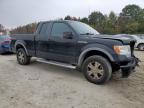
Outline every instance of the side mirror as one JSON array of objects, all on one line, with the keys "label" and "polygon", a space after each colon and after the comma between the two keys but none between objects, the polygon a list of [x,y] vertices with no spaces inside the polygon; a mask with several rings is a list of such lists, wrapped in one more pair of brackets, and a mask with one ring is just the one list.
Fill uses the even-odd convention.
[{"label": "side mirror", "polygon": [[64,32],[63,34],[63,38],[66,39],[72,39],[73,37],[73,36],[72,32]]}]

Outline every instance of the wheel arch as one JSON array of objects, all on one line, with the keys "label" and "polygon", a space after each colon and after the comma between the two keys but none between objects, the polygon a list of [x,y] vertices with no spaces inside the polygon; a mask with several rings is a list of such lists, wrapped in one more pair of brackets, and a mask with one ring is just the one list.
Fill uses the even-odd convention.
[{"label": "wheel arch", "polygon": [[16,52],[19,48],[23,48],[26,52],[27,55],[29,55],[24,42],[22,41],[16,41],[15,46],[15,50]]},{"label": "wheel arch", "polygon": [[107,59],[109,60],[107,61],[111,62],[109,63],[114,62],[114,59],[112,55],[107,51],[103,49],[99,48],[89,48],[85,50],[80,54],[78,61],[78,66],[82,66],[81,65],[86,58],[91,56],[94,55],[99,55],[105,57]]},{"label": "wheel arch", "polygon": [[138,47],[140,47],[138,46],[143,44],[144,46],[144,43],[140,43],[136,46]]}]

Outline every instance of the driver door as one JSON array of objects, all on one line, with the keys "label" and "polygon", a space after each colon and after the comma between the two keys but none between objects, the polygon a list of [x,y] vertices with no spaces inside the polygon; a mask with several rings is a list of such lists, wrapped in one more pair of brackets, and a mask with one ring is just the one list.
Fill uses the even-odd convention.
[{"label": "driver door", "polygon": [[[76,47],[77,39],[75,34],[68,24],[67,23],[59,22],[55,22],[57,23],[53,23],[53,24],[50,37],[49,42],[49,54],[51,54],[51,59],[57,61],[68,63],[74,64],[76,61]],[[71,39],[65,38],[64,39],[64,35],[63,37],[64,33],[72,33],[72,37]]]}]

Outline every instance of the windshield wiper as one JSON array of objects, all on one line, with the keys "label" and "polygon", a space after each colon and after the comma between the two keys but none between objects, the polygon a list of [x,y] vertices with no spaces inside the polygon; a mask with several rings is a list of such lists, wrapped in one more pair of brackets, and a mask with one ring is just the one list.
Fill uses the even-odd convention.
[{"label": "windshield wiper", "polygon": [[92,33],[82,33],[84,34],[79,34],[82,35],[95,35]]}]

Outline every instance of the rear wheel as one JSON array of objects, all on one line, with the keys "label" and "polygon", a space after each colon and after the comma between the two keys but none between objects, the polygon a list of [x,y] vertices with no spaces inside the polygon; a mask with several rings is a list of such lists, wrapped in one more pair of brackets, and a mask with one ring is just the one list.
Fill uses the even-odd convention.
[{"label": "rear wheel", "polygon": [[24,49],[23,48],[19,48],[21,49],[18,49],[16,53],[17,57],[17,59],[18,63],[22,65],[26,65],[30,64],[31,57],[29,55],[28,57]]},{"label": "rear wheel", "polygon": [[140,44],[139,46],[138,44],[138,48],[140,51],[144,51],[144,44]]},{"label": "rear wheel", "polygon": [[101,56],[90,56],[92,57],[88,57],[84,62],[82,68],[82,72],[83,70],[84,75],[88,81],[96,84],[103,84],[109,80],[111,78],[112,74],[112,68],[108,60]]}]

